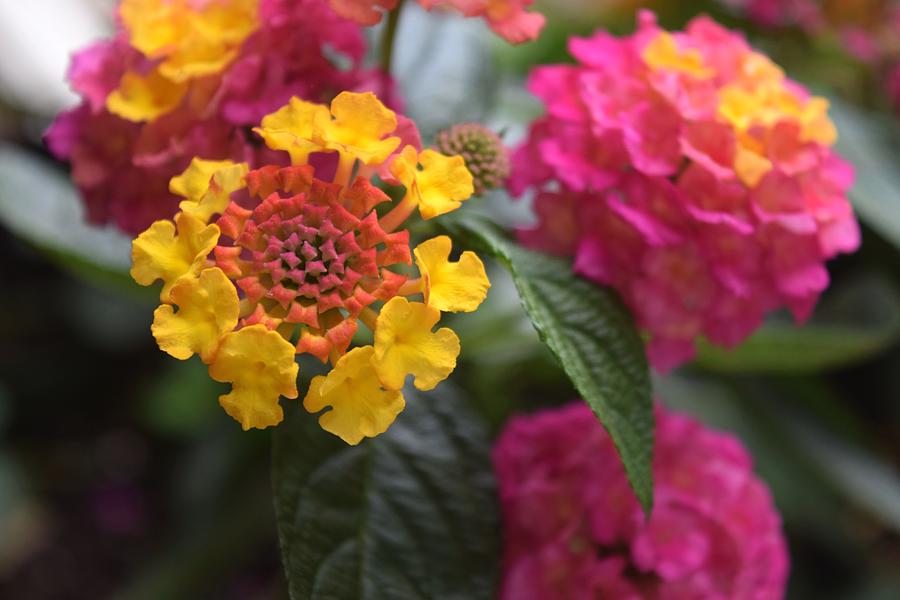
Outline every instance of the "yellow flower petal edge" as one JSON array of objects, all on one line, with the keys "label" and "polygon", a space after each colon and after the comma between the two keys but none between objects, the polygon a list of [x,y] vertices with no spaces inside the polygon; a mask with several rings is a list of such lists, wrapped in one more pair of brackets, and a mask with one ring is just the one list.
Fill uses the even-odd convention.
[{"label": "yellow flower petal edge", "polygon": [[415,387],[423,391],[432,389],[454,370],[460,349],[459,338],[450,328],[444,328],[431,332],[440,318],[440,311],[423,303],[409,302],[406,298],[398,296],[393,298],[385,304],[377,318],[374,336],[374,351],[372,363],[379,378],[387,389],[402,390],[406,376],[412,373]]},{"label": "yellow flower petal edge", "polygon": [[209,187],[211,178],[219,171],[235,165],[234,161],[226,160],[206,160],[195,156],[191,161],[190,165],[180,174],[172,178],[169,183],[169,191],[186,199],[198,202]]},{"label": "yellow flower petal edge", "polygon": [[474,193],[473,177],[466,167],[464,158],[458,155],[449,157],[432,150],[425,150],[418,155],[412,146],[406,146],[390,165],[390,171],[407,189],[408,197],[414,198],[423,219],[429,219],[455,210]]},{"label": "yellow flower petal edge", "polygon": [[[248,163],[232,163],[222,167],[215,171],[207,181],[207,187],[198,200],[188,199],[181,202],[179,206],[183,212],[188,213],[200,219],[204,222],[208,222],[213,215],[223,213],[230,202],[230,197],[233,192],[246,186],[245,177],[249,170]],[[221,161],[225,164],[229,161]]]},{"label": "yellow flower petal edge", "polygon": [[452,248],[451,239],[447,236],[438,236],[419,244],[414,250],[415,260],[423,280],[425,304],[441,311],[452,312],[473,312],[483,302],[490,286],[483,263],[475,253],[468,251],[462,253],[458,262],[450,262],[449,258]]},{"label": "yellow flower petal edge", "polygon": [[268,147],[274,150],[284,150],[290,154],[292,163],[296,165],[305,164],[310,153],[324,151],[323,146],[314,140],[314,124],[317,119],[330,120],[328,109],[323,105],[303,101],[296,97],[292,97],[287,105],[264,117],[261,122],[261,126],[252,130],[262,137]]},{"label": "yellow flower petal edge", "polygon": [[254,325],[224,335],[209,369],[210,376],[217,381],[232,383],[232,391],[219,397],[219,401],[225,412],[241,423],[243,429],[264,428],[278,424],[284,418],[278,397],[294,398],[298,396],[296,381],[299,368],[294,358],[295,348],[275,331],[268,330],[264,325]]},{"label": "yellow flower petal edge", "polygon": [[132,242],[132,267],[130,271],[132,278],[141,285],[149,285],[161,278],[164,284],[160,294],[161,302],[168,303],[172,286],[182,277],[195,275],[205,266],[207,257],[219,239],[220,231],[216,225],[209,225],[192,215],[182,212],[175,215],[175,222],[166,220],[156,221]]},{"label": "yellow flower petal edge", "polygon": [[356,445],[365,437],[374,437],[386,431],[406,405],[401,391],[384,389],[372,365],[374,349],[371,345],[353,349],[342,357],[327,376],[317,376],[312,380],[303,404],[307,411],[316,413],[329,406],[333,407],[319,417],[319,423],[322,428],[337,436],[350,445]]},{"label": "yellow flower petal edge", "polygon": [[118,88],[109,94],[106,101],[107,108],[110,112],[127,120],[135,122],[151,121],[172,110],[179,105],[187,92],[187,84],[174,82],[161,75],[158,70],[154,70],[145,76],[129,71],[123,75]]},{"label": "yellow flower petal edge", "polygon": [[171,305],[164,304],[156,309],[151,330],[160,348],[177,359],[186,360],[196,353],[200,355],[203,362],[209,363],[215,354],[222,336],[231,331],[237,326],[239,313],[239,301],[236,287],[219,268],[210,268],[201,272],[198,278],[182,278],[171,289],[171,301],[179,307],[176,313]]},{"label": "yellow flower petal edge", "polygon": [[382,163],[394,152],[401,142],[400,137],[385,137],[394,132],[398,124],[396,114],[381,103],[373,93],[340,92],[331,103],[330,113],[334,118],[319,112],[315,117],[315,135],[319,137],[324,147],[338,151],[369,165]]}]

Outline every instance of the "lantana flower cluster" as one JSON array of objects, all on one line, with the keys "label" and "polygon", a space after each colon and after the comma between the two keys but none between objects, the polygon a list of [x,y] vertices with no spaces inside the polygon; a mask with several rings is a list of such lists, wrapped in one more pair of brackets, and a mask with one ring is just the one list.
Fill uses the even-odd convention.
[{"label": "lantana flower cluster", "polygon": [[710,430],[690,419],[658,408],[653,470],[655,505],[648,521],[632,493],[610,437],[584,402],[511,420],[495,445],[493,456],[498,481],[504,528],[503,578],[500,597],[506,600],[590,600],[689,599],[780,600],[784,595],[789,560],[779,518],[767,487],[753,474],[751,458],[735,437]]},{"label": "lantana flower cluster", "polygon": [[[535,0],[418,0],[419,4],[427,10],[442,9],[454,9],[466,17],[477,17],[484,18],[489,26],[495,33],[511,43],[517,44],[537,39],[545,23],[545,18],[542,14],[526,10]],[[379,23],[386,12],[397,9],[402,0],[329,0],[337,13],[362,25],[371,26]]]},{"label": "lantana flower cluster", "polygon": [[73,177],[86,205],[88,221],[99,224],[111,223],[128,233],[137,234],[156,219],[172,215],[180,200],[167,189],[169,180],[187,167],[193,156],[269,165],[278,158],[255,141],[249,131],[262,117],[296,96],[313,101],[328,101],[340,90],[388,92],[389,78],[379,71],[361,68],[367,44],[358,26],[334,13],[326,0],[122,0],[118,6],[116,35],[76,53],[69,74],[71,85],[82,98],[81,105],[60,115],[47,133],[47,144],[57,157],[71,162]]},{"label": "lantana flower cluster", "polygon": [[853,178],[852,167],[830,150],[837,133],[827,114],[828,101],[810,95],[740,37],[704,17],[693,19],[684,32],[670,33],[659,28],[652,13],[641,12],[638,32],[621,40],[601,31],[588,39],[571,39],[569,48],[579,64],[537,67],[530,76],[529,89],[546,103],[547,114],[532,124],[527,141],[515,152],[510,189],[515,195],[534,187],[538,226],[521,234],[525,244],[574,258],[574,269],[586,278],[616,288],[635,315],[638,324],[648,335],[648,356],[656,368],[665,371],[691,358],[700,335],[719,345],[734,346],[757,328],[766,312],[786,305],[800,322],[808,317],[829,280],[824,261],[859,246],[859,229],[846,195]]},{"label": "lantana flower cluster", "polygon": [[[310,354],[332,367],[328,374],[314,377],[302,402],[308,411],[321,414],[320,425],[352,445],[385,431],[405,405],[401,389],[410,374],[417,389],[431,390],[454,370],[460,347],[457,335],[447,327],[435,329],[443,312],[469,312],[479,307],[490,285],[480,258],[468,251],[451,262],[451,240],[444,235],[427,240],[410,250],[410,233],[402,226],[415,211],[427,220],[457,209],[473,192],[472,178],[462,158],[400,144],[397,116],[370,93],[341,92],[328,107],[292,98],[287,105],[264,117],[256,131],[271,151],[287,153],[291,161],[250,169],[246,163],[195,159],[184,173],[171,181],[171,191],[183,198],[173,219],[156,221],[133,241],[133,278],[142,285],[164,282],[151,330],[161,349],[179,360],[198,354],[214,380],[232,383],[231,392],[219,398],[224,410],[247,429],[273,426],[284,418],[278,397],[297,398],[295,354]],[[371,181],[376,174],[406,190],[397,203]],[[372,332],[372,343],[350,348],[361,323]],[[413,261],[420,274],[412,277]]]}]

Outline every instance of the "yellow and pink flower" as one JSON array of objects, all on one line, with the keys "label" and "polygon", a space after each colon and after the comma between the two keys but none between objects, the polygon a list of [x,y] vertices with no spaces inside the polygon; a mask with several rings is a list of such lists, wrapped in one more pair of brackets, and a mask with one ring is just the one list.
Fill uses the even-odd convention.
[{"label": "yellow and pink flower", "polygon": [[118,7],[118,27],[114,37],[76,53],[69,74],[71,86],[84,100],[77,108],[61,113],[46,135],[47,144],[57,157],[71,162],[73,177],[86,206],[88,221],[99,224],[111,223],[128,233],[137,234],[155,220],[172,214],[180,200],[167,189],[169,180],[185,169],[194,156],[249,162],[253,166],[273,163],[278,158],[246,134],[266,114],[296,96],[313,101],[329,101],[339,90],[376,91],[393,107],[398,103],[386,74],[363,67],[366,42],[358,25],[337,15],[325,0],[122,0]]},{"label": "yellow and pink flower", "polygon": [[[450,260],[451,242],[445,235],[432,238],[411,249],[409,232],[402,225],[417,210],[425,220],[456,209],[473,194],[472,177],[461,158],[401,145],[397,116],[372,94],[343,92],[328,107],[296,99],[263,119],[256,131],[271,150],[289,154],[289,166],[270,165],[251,170],[245,163],[196,159],[169,187],[183,198],[174,219],[155,222],[133,242],[133,278],[144,286],[162,279],[161,301],[151,329],[161,349],[179,360],[198,354],[214,379],[233,383],[233,390],[219,399],[224,409],[246,429],[273,426],[283,419],[278,397],[297,398],[295,354],[309,354],[334,367],[327,375],[314,377],[302,403],[311,413],[332,407],[320,417],[321,426],[352,445],[384,431],[404,407],[402,390],[409,375],[417,389],[431,390],[454,370],[461,345],[450,328],[437,328],[442,312],[473,312],[486,296],[489,283],[479,257],[464,251],[457,262]],[[390,197],[370,180],[386,166],[406,192],[393,207]],[[361,325],[370,330],[373,342],[350,349]],[[414,261],[420,276],[410,274]]]},{"label": "yellow and pink flower", "polygon": [[728,347],[737,344],[759,326],[766,312],[786,305],[800,322],[808,317],[829,280],[824,261],[859,246],[859,228],[846,194],[853,177],[852,168],[831,150],[837,133],[827,114],[828,101],[811,95],[762,54],[751,49],[744,39],[703,16],[692,21],[684,32],[670,33],[659,28],[652,13],[642,12],[638,33],[620,40],[600,31],[589,39],[571,39],[570,49],[578,65],[539,67],[532,72],[528,87],[546,103],[548,114],[532,124],[528,140],[516,151],[510,188],[516,195],[533,188],[539,225],[521,235],[524,242],[551,252],[574,256],[574,268],[581,275],[618,290],[649,337],[648,354],[655,367],[665,371],[693,357],[698,336]]}]

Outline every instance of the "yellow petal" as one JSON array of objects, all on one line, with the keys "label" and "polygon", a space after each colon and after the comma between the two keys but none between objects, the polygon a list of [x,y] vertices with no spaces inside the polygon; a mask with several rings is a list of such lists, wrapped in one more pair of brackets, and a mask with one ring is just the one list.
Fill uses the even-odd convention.
[{"label": "yellow petal", "polygon": [[317,114],[315,120],[315,132],[325,147],[337,151],[370,165],[383,163],[399,145],[401,141],[399,137],[384,137],[394,132],[397,127],[397,119],[395,113],[383,105],[373,93],[342,92],[331,102],[331,113],[334,119],[324,114]]},{"label": "yellow petal", "polygon": [[154,320],[151,330],[160,348],[177,359],[184,360],[197,353],[206,364],[212,359],[222,336],[234,329],[238,323],[239,301],[235,286],[219,268],[210,268],[201,272],[198,278],[182,278],[171,289],[171,301],[178,306],[177,314],[171,305],[163,304],[154,312]]},{"label": "yellow petal", "polygon": [[159,71],[171,80],[182,82],[221,71],[234,57],[240,44],[258,27],[258,0],[230,0],[226,2],[192,2],[165,0],[122,0],[119,13],[132,45],[149,58],[160,60]]},{"label": "yellow petal", "polygon": [[[426,150],[416,156],[416,150],[411,146],[406,146],[403,150],[391,163],[390,171],[407,189],[407,194],[417,202],[422,219],[429,219],[455,210],[461,206],[461,202],[471,197],[474,192],[473,177],[466,167],[462,156],[446,156],[432,150]],[[417,164],[421,164],[422,170],[417,169]]]},{"label": "yellow petal", "polygon": [[314,122],[317,118],[330,119],[327,107],[321,105],[308,102],[292,97],[287,105],[264,117],[261,122],[261,126],[253,130],[262,137],[268,147],[274,150],[284,150],[289,152],[292,163],[296,165],[305,164],[310,153],[324,150],[320,143],[314,140],[313,131]]},{"label": "yellow petal", "polygon": [[172,110],[180,104],[187,91],[187,84],[174,82],[162,75],[157,69],[144,76],[128,70],[122,77],[119,87],[108,95],[106,102],[107,108],[110,112],[130,121],[139,122],[150,121]]},{"label": "yellow petal", "polygon": [[204,222],[208,222],[214,214],[222,214],[228,206],[232,193],[246,186],[245,177],[250,168],[247,163],[234,164],[229,161],[219,161],[223,166],[216,170],[207,181],[207,187],[198,200],[189,199],[182,201],[179,205],[182,211],[197,217]]},{"label": "yellow petal", "polygon": [[680,72],[699,78],[707,78],[715,74],[714,70],[705,65],[703,57],[699,51],[695,49],[680,50],[673,36],[666,32],[661,32],[649,42],[642,52],[642,59],[651,69]]},{"label": "yellow petal", "polygon": [[195,157],[184,171],[170,180],[169,189],[172,193],[197,202],[208,189],[213,175],[218,171],[234,165],[234,161],[226,160],[206,160]]},{"label": "yellow petal", "polygon": [[253,428],[263,428],[277,424],[284,418],[278,397],[297,398],[296,381],[298,366],[294,359],[295,347],[274,331],[269,330],[263,325],[253,325],[225,335],[222,339],[213,361],[209,367],[210,376],[218,382],[232,382],[232,391],[218,398],[226,413],[242,424],[244,431]]},{"label": "yellow petal", "polygon": [[477,255],[470,251],[463,252],[458,262],[450,262],[449,257],[452,247],[451,239],[446,236],[439,236],[419,244],[414,251],[417,266],[423,279],[425,300],[426,304],[441,311],[458,312],[470,312],[476,310],[485,298],[490,285],[483,263]]},{"label": "yellow petal", "polygon": [[736,173],[741,181],[750,188],[754,188],[759,182],[772,168],[772,163],[766,158],[750,150],[738,146],[735,158],[734,168]]},{"label": "yellow petal", "polygon": [[319,421],[322,428],[336,435],[349,444],[356,445],[365,437],[374,437],[387,430],[405,406],[404,398],[398,390],[384,390],[371,362],[374,351],[371,345],[355,348],[343,356],[327,376],[317,376],[311,381],[309,390],[304,400],[304,406],[310,413],[317,413],[329,405],[333,408],[320,416]]},{"label": "yellow petal", "polygon": [[164,283],[160,298],[163,303],[169,302],[171,288],[182,276],[193,276],[205,266],[206,258],[218,241],[220,230],[216,225],[207,225],[197,217],[184,213],[178,213],[175,217],[175,223],[167,220],[156,221],[132,242],[132,261],[131,276],[137,283],[148,286],[160,278]]},{"label": "yellow petal", "polygon": [[408,374],[414,375],[414,385],[421,390],[431,390],[454,370],[460,349],[459,339],[450,328],[442,328],[435,332],[431,331],[440,319],[440,311],[434,308],[418,302],[410,302],[405,298],[397,296],[386,303],[378,316],[374,333],[375,349],[372,361],[378,376],[386,388],[397,390],[401,389]]}]

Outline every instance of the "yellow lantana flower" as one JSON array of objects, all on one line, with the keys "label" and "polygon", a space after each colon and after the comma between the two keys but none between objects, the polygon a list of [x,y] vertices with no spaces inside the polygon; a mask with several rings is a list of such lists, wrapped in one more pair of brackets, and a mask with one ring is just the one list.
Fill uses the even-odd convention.
[{"label": "yellow lantana flower", "polygon": [[[184,198],[173,220],[156,222],[133,242],[133,278],[144,286],[162,278],[164,285],[151,330],[162,350],[181,360],[198,353],[214,380],[233,383],[232,391],[220,397],[221,406],[246,429],[272,426],[283,420],[280,397],[297,398],[295,354],[309,354],[334,368],[327,375],[314,378],[303,400],[307,410],[320,413],[320,426],[352,445],[386,430],[405,406],[401,390],[408,374],[418,389],[431,390],[454,370],[461,345],[455,333],[446,327],[433,331],[444,311],[473,311],[482,301],[490,285],[480,259],[465,251],[457,262],[450,262],[451,241],[442,235],[411,249],[405,223],[417,210],[430,217],[454,209],[472,193],[472,179],[461,157],[447,157],[432,151],[405,150],[407,194],[395,207],[379,210],[392,199],[368,177],[386,171],[388,158],[398,145],[396,116],[371,95],[344,92],[328,107],[295,100],[265,118],[257,132],[271,149],[289,152],[293,165],[268,165],[249,171],[247,164],[197,159],[170,183],[170,190]],[[310,153],[339,152],[337,170],[321,175]],[[351,347],[361,326],[373,331],[374,345]],[[410,275],[414,253],[421,277]],[[406,297],[422,294],[426,302],[409,302]]]},{"label": "yellow lantana flower", "polygon": [[406,146],[398,156],[391,162],[390,171],[407,189],[407,197],[416,204],[423,219],[430,219],[457,209],[461,206],[461,202],[471,197],[474,192],[473,178],[465,165],[465,161],[462,156],[446,156],[432,150],[425,150],[419,154],[413,146]]},{"label": "yellow lantana flower", "polygon": [[413,375],[416,388],[424,391],[432,389],[454,370],[460,349],[459,338],[450,328],[442,328],[433,333],[432,329],[440,319],[440,311],[425,304],[409,301],[402,297],[395,297],[385,304],[377,318],[374,336],[375,341],[372,362],[380,380],[389,389],[402,389],[407,375]]},{"label": "yellow lantana flower", "polygon": [[278,400],[280,395],[291,399],[297,397],[296,379],[299,368],[294,358],[294,347],[275,331],[268,330],[264,325],[253,325],[225,335],[222,339],[213,361],[209,367],[210,376],[217,381],[232,383],[232,391],[220,397],[220,404],[228,414],[241,423],[243,429],[262,428],[278,424],[283,418],[283,412]]},{"label": "yellow lantana flower", "polygon": [[353,349],[342,357],[327,376],[317,376],[312,380],[303,404],[307,412],[316,413],[329,406],[333,407],[318,418],[322,428],[338,436],[348,444],[356,445],[365,437],[373,437],[387,430],[406,404],[400,391],[384,389],[372,365],[373,346],[364,346]]},{"label": "yellow lantana flower", "polygon": [[414,251],[415,260],[422,277],[422,289],[426,304],[441,311],[458,312],[470,312],[476,310],[486,297],[490,283],[487,277],[483,263],[477,255],[470,251],[463,252],[458,262],[449,262],[449,256],[453,246],[448,236],[439,236],[419,244]]},{"label": "yellow lantana flower", "polygon": [[174,222],[163,220],[155,222],[132,242],[132,267],[130,272],[133,279],[141,285],[149,285],[160,278],[164,284],[159,297],[163,303],[168,301],[172,287],[182,276],[195,276],[206,264],[206,260],[219,238],[220,230],[216,225],[208,225],[203,221],[192,215],[183,212],[176,214]]},{"label": "yellow lantana flower", "polygon": [[151,330],[160,348],[177,359],[185,360],[197,353],[206,364],[211,360],[220,343],[220,338],[238,326],[239,300],[235,286],[219,268],[211,268],[201,272],[198,278],[182,278],[171,289],[171,302],[179,307],[176,313],[170,304],[163,304],[156,309]]}]

